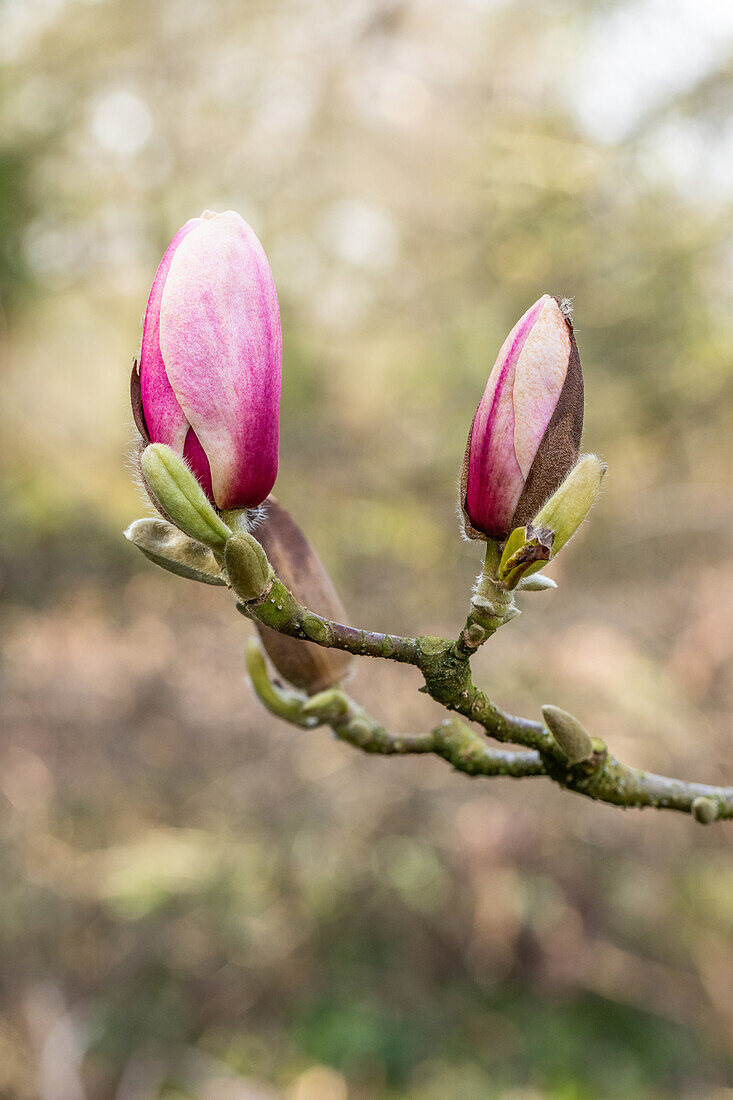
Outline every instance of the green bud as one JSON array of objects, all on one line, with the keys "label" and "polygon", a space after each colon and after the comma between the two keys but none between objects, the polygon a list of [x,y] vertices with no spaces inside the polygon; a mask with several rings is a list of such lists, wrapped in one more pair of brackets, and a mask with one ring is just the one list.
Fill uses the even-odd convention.
[{"label": "green bud", "polygon": [[517,590],[522,591],[539,592],[558,588],[556,583],[552,578],[540,573],[538,573],[533,576],[528,576],[521,579],[517,585]]},{"label": "green bud", "polygon": [[593,744],[592,739],[580,722],[571,714],[553,705],[546,705],[542,707],[542,712],[545,723],[562,753],[570,764],[574,765],[590,759],[593,754]]},{"label": "green bud", "polygon": [[349,700],[345,693],[339,689],[330,688],[313,695],[302,706],[302,712],[305,716],[328,720],[346,717],[349,709]]},{"label": "green bud", "polygon": [[247,532],[231,536],[227,541],[224,555],[226,570],[231,586],[236,594],[245,604],[258,599],[266,592],[274,576],[274,572],[262,547],[256,539]]},{"label": "green bud", "polygon": [[697,822],[706,825],[713,823],[718,818],[719,810],[719,805],[715,799],[705,796],[695,798],[691,807],[692,815]]},{"label": "green bud", "polygon": [[573,536],[587,516],[598,495],[607,467],[596,455],[584,455],[578,462],[555,493],[551,496],[532,522],[532,526],[549,528],[554,534],[552,553],[554,557]]},{"label": "green bud", "polygon": [[164,513],[179,529],[192,538],[216,550],[222,550],[231,532],[212,506],[198,481],[185,462],[173,449],[163,444],[155,443],[147,446],[142,453],[140,461],[143,476],[155,504],[159,503]]},{"label": "green bud", "polygon": [[210,548],[188,537],[176,527],[162,519],[147,518],[134,521],[124,533],[124,537],[139,549],[146,557],[157,565],[177,575],[211,585],[227,585],[219,566]]}]

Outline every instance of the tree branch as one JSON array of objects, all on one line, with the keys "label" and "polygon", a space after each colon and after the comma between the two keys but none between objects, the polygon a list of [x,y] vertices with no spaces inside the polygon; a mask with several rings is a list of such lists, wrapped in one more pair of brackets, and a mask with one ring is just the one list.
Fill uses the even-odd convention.
[{"label": "tree branch", "polygon": [[362,630],[333,621],[316,614],[299,603],[281,581],[276,576],[261,599],[247,603],[239,601],[236,606],[245,617],[254,618],[284,635],[311,641],[326,648],[337,648],[353,654],[384,658],[403,663],[417,664],[418,639]]},{"label": "tree branch", "polygon": [[622,765],[599,741],[590,759],[570,765],[547,726],[505,713],[472,683],[469,656],[476,647],[465,635],[478,620],[471,616],[457,641],[434,636],[404,637],[357,629],[318,616],[299,603],[276,577],[266,594],[258,601],[237,604],[238,611],[284,634],[355,654],[389,659],[415,666],[425,678],[423,690],[444,707],[479,725],[497,741],[519,744],[530,751],[514,752],[489,748],[478,734],[457,719],[448,719],[427,734],[401,735],[388,732],[339,691],[340,713],[321,714],[302,696],[302,711],[296,693],[284,692],[281,704],[272,705],[272,685],[260,692],[253,674],[253,682],[262,701],[279,716],[302,727],[325,721],[338,737],[368,752],[386,754],[436,753],[467,775],[547,776],[565,789],[602,802],[623,807],[667,809],[690,813],[701,823],[733,818],[733,788],[686,782]]},{"label": "tree branch", "polygon": [[302,728],[327,724],[338,738],[368,753],[387,755],[436,754],[452,764],[455,769],[470,775],[525,777],[547,775],[540,756],[536,751],[522,752],[493,749],[475,732],[457,718],[447,718],[432,730],[423,734],[396,734],[389,731],[339,689],[330,689],[310,698],[283,688],[270,680],[263,654],[258,641],[252,638],[247,646],[247,664],[253,688],[259,699],[272,713]]}]

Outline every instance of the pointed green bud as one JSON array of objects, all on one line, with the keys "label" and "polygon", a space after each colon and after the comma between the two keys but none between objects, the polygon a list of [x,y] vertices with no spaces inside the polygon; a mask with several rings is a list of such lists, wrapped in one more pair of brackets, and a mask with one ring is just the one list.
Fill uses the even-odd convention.
[{"label": "pointed green bud", "polygon": [[540,573],[538,573],[533,576],[526,577],[519,581],[517,586],[517,590],[522,591],[537,592],[551,590],[557,588],[557,584],[552,578]]},{"label": "pointed green bud", "polygon": [[324,720],[338,719],[346,716],[350,706],[348,697],[342,690],[331,688],[311,696],[302,706],[302,714]]},{"label": "pointed green bud", "polygon": [[256,539],[248,533],[242,533],[229,537],[225,549],[225,565],[230,584],[237,596],[245,603],[261,598],[270,586],[274,572],[262,547]]},{"label": "pointed green bud", "polygon": [[212,506],[200,484],[183,459],[171,448],[164,444],[155,443],[147,446],[142,453],[140,461],[143,477],[155,504],[159,504],[166,516],[184,533],[216,550],[223,550],[225,543],[231,532]]},{"label": "pointed green bud", "polygon": [[248,639],[246,650],[246,663],[253,689],[259,699],[270,712],[286,720],[298,725],[311,727],[317,724],[317,719],[305,719],[301,710],[303,701],[302,696],[273,684],[269,677],[264,653],[257,638]]},{"label": "pointed green bud", "polygon": [[146,557],[157,565],[177,575],[211,585],[227,585],[211,549],[185,535],[176,527],[162,519],[146,518],[134,521],[124,533],[124,537],[139,549]]},{"label": "pointed green bud", "polygon": [[569,763],[573,765],[578,764],[591,758],[593,754],[593,744],[592,739],[580,722],[571,714],[553,705],[546,705],[542,707],[544,721],[559,748]]},{"label": "pointed green bud", "polygon": [[719,812],[719,806],[716,800],[710,797],[702,796],[694,799],[691,808],[692,815],[697,822],[706,825],[713,823],[718,818]]},{"label": "pointed green bud", "polygon": [[598,495],[607,467],[596,455],[584,455],[578,462],[558,489],[549,499],[532,522],[533,527],[549,528],[553,533],[552,553],[553,557],[562,549],[573,536],[587,516]]}]

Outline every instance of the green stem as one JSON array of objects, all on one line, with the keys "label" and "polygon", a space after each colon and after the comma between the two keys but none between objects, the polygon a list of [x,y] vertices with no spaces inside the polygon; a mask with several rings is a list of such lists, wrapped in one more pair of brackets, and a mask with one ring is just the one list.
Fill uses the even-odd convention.
[{"label": "green stem", "polygon": [[[351,708],[345,717],[328,720],[336,735],[366,751],[386,754],[437,753],[465,774],[528,776],[547,775],[565,789],[605,803],[626,807],[651,807],[692,813],[695,800],[711,799],[718,819],[733,819],[733,788],[690,783],[628,767],[603,751],[595,754],[592,760],[571,767],[563,756],[549,730],[539,723],[506,714],[473,684],[464,636],[474,625],[486,630],[486,622],[473,609],[457,642],[436,636],[404,637],[354,628],[322,617],[300,604],[276,577],[266,596],[258,601],[237,604],[238,611],[286,635],[306,639],[324,647],[411,664],[420,670],[426,683],[423,690],[448,709],[480,725],[495,740],[521,745],[530,752],[508,752],[489,748],[478,735],[456,719],[450,719],[425,735],[393,735],[360,711]],[[290,710],[290,699],[262,699],[289,721],[302,724]],[[489,578],[485,571],[479,583]]]},{"label": "green stem", "polygon": [[279,579],[275,578],[270,589],[261,600],[247,603],[237,602],[237,609],[248,618],[255,619],[285,635],[312,641],[326,648],[337,648],[353,654],[380,657],[403,663],[416,664],[419,651],[418,639],[362,630],[341,624],[318,615],[301,605]]}]

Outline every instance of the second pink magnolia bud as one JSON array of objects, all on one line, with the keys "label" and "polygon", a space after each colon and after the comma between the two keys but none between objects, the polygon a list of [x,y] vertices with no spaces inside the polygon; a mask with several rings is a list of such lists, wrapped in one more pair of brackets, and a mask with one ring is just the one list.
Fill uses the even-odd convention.
[{"label": "second pink magnolia bud", "polygon": [[545,294],[523,316],[508,335],[492,370],[469,435],[461,482],[461,504],[466,532],[472,538],[488,537],[503,542],[513,529],[529,522],[566,476],[578,458],[583,422],[583,377],[571,323],[557,298]]},{"label": "second pink magnolia bud", "polygon": [[164,443],[185,458],[211,501],[223,510],[258,506],[271,491],[277,474],[281,364],[281,328],[276,289],[266,256],[254,232],[239,215],[231,211],[219,215],[207,212],[185,224],[172,241],[159,265],[150,295],[143,331],[139,383],[133,374],[133,405],[140,430],[148,441]]}]

